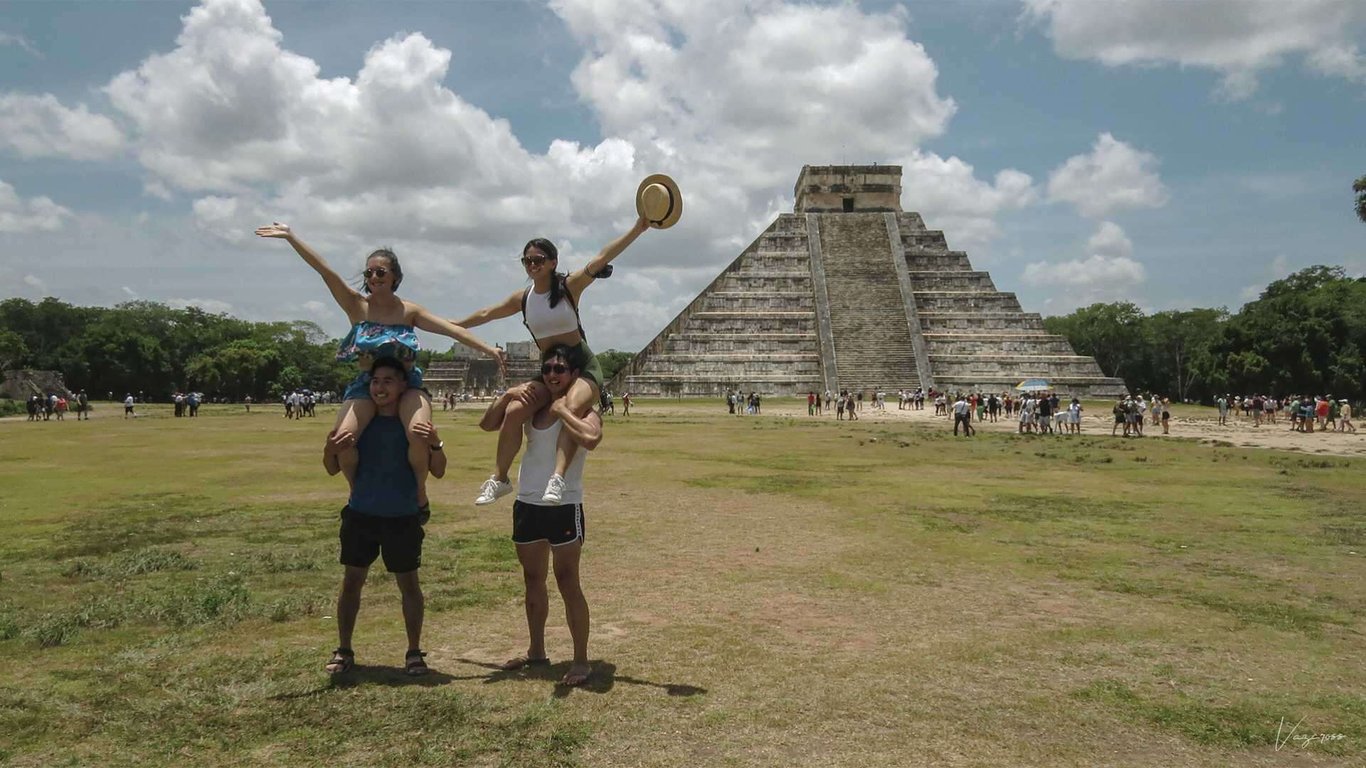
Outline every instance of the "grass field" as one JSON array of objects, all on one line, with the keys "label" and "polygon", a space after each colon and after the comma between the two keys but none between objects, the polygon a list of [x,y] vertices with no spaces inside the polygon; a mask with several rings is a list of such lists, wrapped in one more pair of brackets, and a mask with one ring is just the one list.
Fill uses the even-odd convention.
[{"label": "grass field", "polygon": [[335,642],[336,536],[344,483],[323,473],[317,452],[333,414],[290,423],[275,410],[206,406],[198,420],[168,418],[168,407],[131,422],[110,416],[85,423],[0,422],[0,763],[18,766],[352,765],[815,766],[1334,766],[1366,763],[1366,463],[1355,459],[1090,435],[1060,440],[984,432],[971,441],[916,425],[726,417],[714,403],[670,404],[666,412],[643,401],[630,419],[609,418],[605,443],[588,461],[584,585],[593,612],[594,680],[582,690],[557,687],[570,651],[557,596],[552,593],[549,670],[526,675],[495,672],[492,665],[525,649],[520,576],[509,540],[510,504],[477,509],[468,503],[487,474],[494,438],[474,430],[475,409],[437,415],[453,468],[436,482],[422,574],[429,605],[425,642],[435,674],[414,682],[399,673],[404,645],[397,589],[379,566],[371,576],[355,642],[359,670],[345,681],[330,681],[321,668]]}]

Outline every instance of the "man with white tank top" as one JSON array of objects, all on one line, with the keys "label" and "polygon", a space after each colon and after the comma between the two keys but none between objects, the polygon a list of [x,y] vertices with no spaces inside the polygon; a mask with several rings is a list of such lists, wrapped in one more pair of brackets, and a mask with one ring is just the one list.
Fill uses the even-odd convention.
[{"label": "man with white tank top", "polygon": [[[523,569],[529,641],[527,652],[500,665],[507,671],[550,664],[543,641],[549,605],[546,581],[552,554],[557,585],[565,605],[566,617],[574,647],[573,660],[561,681],[565,686],[586,684],[592,672],[588,659],[589,610],[579,579],[580,554],[585,535],[583,508],[583,468],[588,453],[602,441],[602,420],[595,410],[580,418],[567,406],[564,395],[580,374],[583,361],[577,359],[576,349],[559,343],[542,354],[541,379],[552,394],[550,404],[540,409],[524,424],[525,443],[517,480],[517,498],[513,507],[513,540]],[[544,503],[543,492],[556,464],[556,445],[563,430],[583,449],[576,452],[564,474],[564,487],[559,504]],[[502,422],[504,412],[515,395],[506,394],[491,404],[482,421],[494,425]]]}]

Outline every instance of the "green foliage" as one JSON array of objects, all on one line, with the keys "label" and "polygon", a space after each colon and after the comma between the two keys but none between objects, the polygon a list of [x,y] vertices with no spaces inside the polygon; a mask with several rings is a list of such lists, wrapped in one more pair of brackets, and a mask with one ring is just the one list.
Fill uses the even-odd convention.
[{"label": "green foliage", "polygon": [[24,414],[26,413],[26,408],[24,404],[18,401],[6,398],[0,398],[0,417]]},{"label": "green foliage", "polygon": [[633,354],[612,349],[595,354],[604,374],[604,381],[609,381],[624,367],[629,365],[634,356]]},{"label": "green foliage", "polygon": [[1360,399],[1366,396],[1366,364],[1361,357],[1366,345],[1366,280],[1349,278],[1341,267],[1318,266],[1306,268],[1268,285],[1258,298],[1231,316],[1226,310],[1205,308],[1161,312],[1148,316],[1132,303],[1096,304],[1064,316],[1045,318],[1045,328],[1067,337],[1079,354],[1095,356],[1104,373],[1124,378],[1131,389],[1143,392],[1156,392],[1177,400],[1208,401],[1222,393],[1325,394]]},{"label": "green foliage", "polygon": [[1353,186],[1353,190],[1356,194],[1355,203],[1355,210],[1358,217],[1362,222],[1366,222],[1366,176],[1362,176],[1355,180]]},{"label": "green foliage", "polygon": [[350,370],[334,360],[335,343],[313,322],[253,323],[195,308],[175,309],[151,301],[128,302],[114,308],[76,307],[49,297],[36,304],[23,299],[0,301],[0,368],[21,367],[62,371],[68,387],[87,390],[94,396],[122,397],[126,391],[164,400],[176,389],[204,392],[208,396],[238,400],[249,394],[258,400],[279,392],[281,388],[308,387],[325,392],[340,388],[350,378]]}]

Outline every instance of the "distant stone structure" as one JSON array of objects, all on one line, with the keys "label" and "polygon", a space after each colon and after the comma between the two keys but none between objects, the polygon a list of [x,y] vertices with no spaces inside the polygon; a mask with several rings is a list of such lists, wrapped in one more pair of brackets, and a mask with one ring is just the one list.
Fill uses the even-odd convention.
[{"label": "distant stone structure", "polygon": [[1058,392],[1087,397],[1112,397],[1127,391],[1122,379],[1105,377],[1093,357],[1076,355],[1066,338],[1045,332],[1040,314],[1024,312],[1013,293],[998,291],[987,272],[973,270],[965,252],[950,250],[942,231],[928,229],[919,214],[901,210],[900,166],[804,166],[796,184],[794,213],[781,215],[607,385],[612,391],[648,395],[712,396],[737,389],[771,394],[912,389],[1006,391],[1027,378],[1047,378]]},{"label": "distant stone structure", "polygon": [[0,383],[0,396],[20,400],[26,400],[33,395],[45,396],[49,394],[56,394],[69,398],[74,397],[66,387],[62,372],[25,369],[18,369],[5,372]]},{"label": "distant stone structure", "polygon": [[538,376],[540,363],[538,350],[532,341],[508,342],[505,346],[508,356],[508,373],[506,379],[500,378],[497,363],[459,344],[454,344],[451,350],[456,360],[434,362],[423,371],[424,386],[435,396],[439,392],[467,393],[476,397],[486,396],[501,387],[524,382]]}]

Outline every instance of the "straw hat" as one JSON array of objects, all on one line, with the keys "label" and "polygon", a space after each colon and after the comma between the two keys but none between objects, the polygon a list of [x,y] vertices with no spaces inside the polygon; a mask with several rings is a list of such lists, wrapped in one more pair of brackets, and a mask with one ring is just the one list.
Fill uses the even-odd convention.
[{"label": "straw hat", "polygon": [[646,219],[652,228],[666,229],[674,225],[681,217],[683,206],[683,200],[677,184],[669,176],[662,174],[653,174],[644,179],[638,187],[636,198],[636,207],[638,214]]}]

